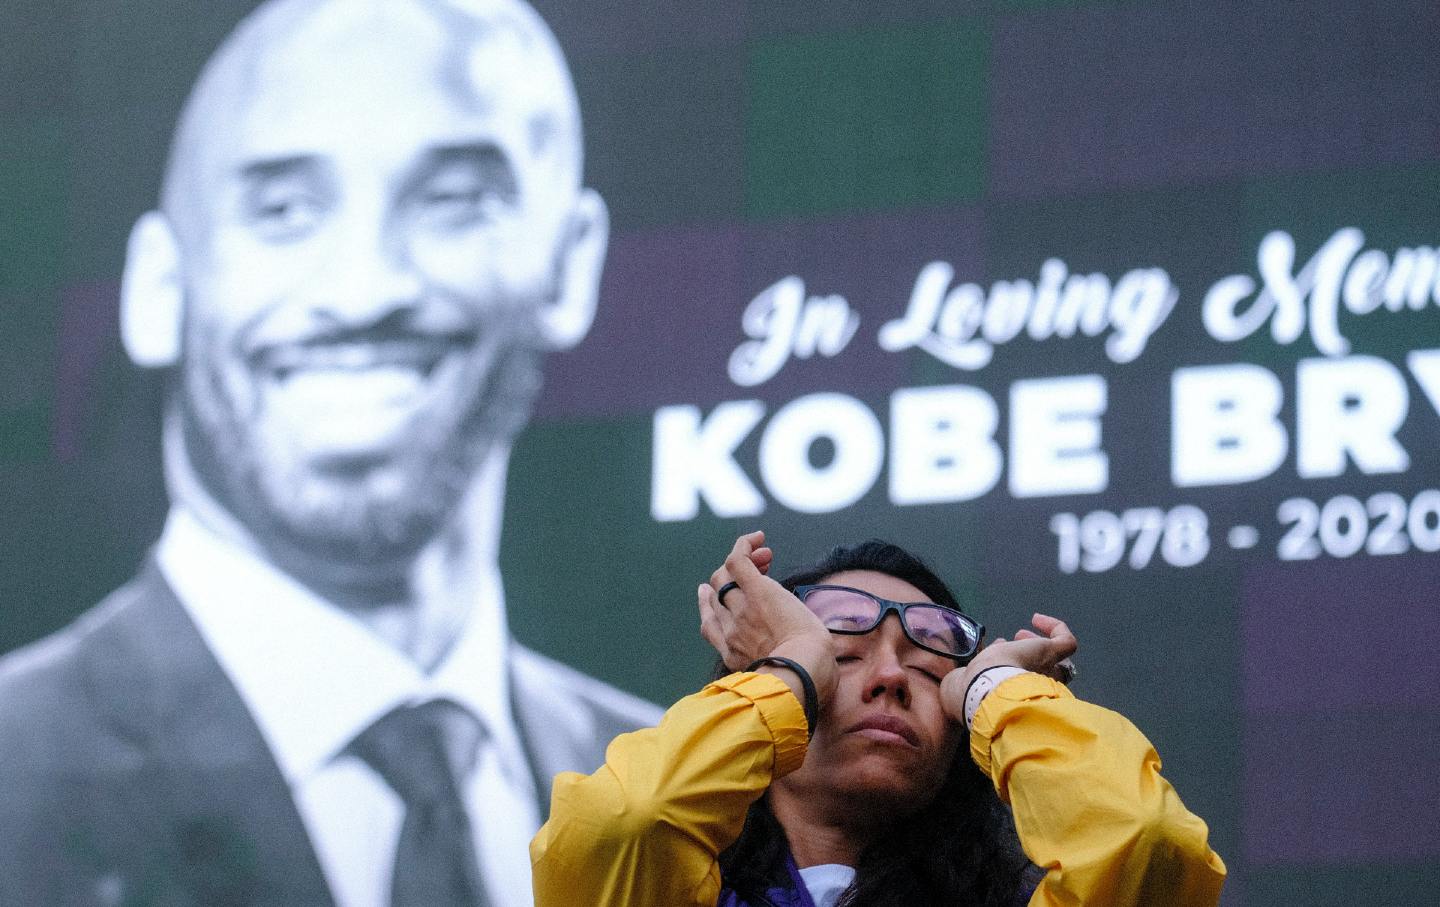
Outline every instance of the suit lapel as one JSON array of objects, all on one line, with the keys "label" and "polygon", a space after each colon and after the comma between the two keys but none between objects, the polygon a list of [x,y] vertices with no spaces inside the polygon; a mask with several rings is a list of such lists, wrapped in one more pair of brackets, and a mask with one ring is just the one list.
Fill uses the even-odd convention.
[{"label": "suit lapel", "polygon": [[593,746],[580,746],[580,737],[570,732],[578,717],[583,728],[583,716],[563,715],[556,705],[574,707],[572,703],[556,703],[550,691],[521,668],[513,650],[507,661],[509,665],[511,708],[530,769],[537,799],[538,814],[542,823],[548,819],[553,778],[559,772],[577,770],[587,763]]},{"label": "suit lapel", "polygon": [[87,651],[85,669],[90,693],[102,715],[112,716],[117,734],[130,739],[143,757],[134,771],[131,790],[124,792],[136,829],[147,829],[127,856],[129,883],[146,902],[169,903],[168,897],[178,897],[180,903],[227,905],[271,904],[330,905],[334,903],[290,791],[251,715],[154,563],[150,562],[129,588],[133,595]]}]

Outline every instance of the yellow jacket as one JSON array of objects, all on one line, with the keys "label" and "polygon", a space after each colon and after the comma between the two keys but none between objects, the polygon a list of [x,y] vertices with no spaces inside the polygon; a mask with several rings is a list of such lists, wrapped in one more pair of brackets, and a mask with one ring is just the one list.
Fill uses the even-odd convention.
[{"label": "yellow jacket", "polygon": [[[569,772],[555,778],[550,818],[531,844],[536,907],[714,907],[722,890],[717,856],[739,836],[748,808],[773,782],[802,764],[807,741],[805,718],[798,702],[783,682],[767,674],[735,673],[672,705],[658,727],[620,736],[608,747],[605,766],[589,777]],[[1029,904],[1173,907],[1216,905],[1225,875],[1223,861],[1208,847],[1206,823],[1188,811],[1160,772],[1160,760],[1146,738],[1122,715],[1076,699],[1064,686],[1035,673],[1007,679],[988,694],[976,715],[970,737],[971,755],[1012,808],[1024,852],[1047,873]]]}]

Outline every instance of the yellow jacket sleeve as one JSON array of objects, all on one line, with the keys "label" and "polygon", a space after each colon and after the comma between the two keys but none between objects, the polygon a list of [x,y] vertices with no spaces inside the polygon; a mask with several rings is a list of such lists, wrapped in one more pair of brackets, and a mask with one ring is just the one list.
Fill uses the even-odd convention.
[{"label": "yellow jacket sleeve", "polygon": [[591,776],[565,772],[554,779],[550,817],[530,845],[536,907],[686,907],[715,907],[721,889],[717,856],[739,836],[748,807],[777,779],[801,766],[807,746],[806,720],[799,702],[784,682],[768,674],[738,673],[722,679],[671,706],[658,726],[620,736],[607,748],[605,765]]},{"label": "yellow jacket sleeve", "polygon": [[1033,672],[1006,679],[986,696],[974,718],[970,739],[972,757],[992,780],[1001,799],[1011,804],[1024,853],[1047,873],[1029,903],[1034,907],[1069,905],[1212,907],[1217,904],[1227,869],[1208,845],[1206,823],[1186,809],[1173,788],[1160,774],[1160,761],[1152,745],[1131,722],[1115,712],[1076,699],[1063,685]]}]

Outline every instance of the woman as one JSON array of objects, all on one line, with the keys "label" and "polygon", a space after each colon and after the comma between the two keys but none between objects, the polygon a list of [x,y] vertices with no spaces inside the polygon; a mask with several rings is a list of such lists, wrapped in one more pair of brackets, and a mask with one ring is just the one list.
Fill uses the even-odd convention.
[{"label": "woman", "polygon": [[[935,575],[900,549],[879,542],[837,551],[822,564],[781,584],[766,576],[774,555],[756,532],[739,539],[724,565],[698,590],[702,632],[732,673],[673,706],[657,728],[623,736],[611,745],[605,766],[591,776],[563,775],[556,779],[550,819],[531,845],[537,907],[572,905],[736,907],[905,904],[986,905],[1215,905],[1225,868],[1207,844],[1205,823],[1186,811],[1164,778],[1150,743],[1122,716],[1075,699],[1057,680],[1077,642],[1063,622],[1040,615],[1012,641],[998,640],[977,654],[981,632]],[[1037,886],[1028,881],[1026,857],[1044,872]],[[1014,807],[1011,826],[1000,800]]]}]

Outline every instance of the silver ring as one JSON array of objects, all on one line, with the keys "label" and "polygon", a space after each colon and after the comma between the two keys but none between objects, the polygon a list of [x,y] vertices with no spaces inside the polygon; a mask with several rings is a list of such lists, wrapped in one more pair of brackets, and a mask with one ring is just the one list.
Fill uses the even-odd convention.
[{"label": "silver ring", "polygon": [[724,602],[725,595],[730,591],[739,587],[737,582],[731,581],[722,585],[717,592],[717,600],[722,607],[727,607]]},{"label": "silver ring", "polygon": [[1072,659],[1067,657],[1056,664],[1054,670],[1057,680],[1063,684],[1067,685],[1074,681],[1078,674],[1078,670]]}]

